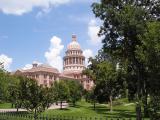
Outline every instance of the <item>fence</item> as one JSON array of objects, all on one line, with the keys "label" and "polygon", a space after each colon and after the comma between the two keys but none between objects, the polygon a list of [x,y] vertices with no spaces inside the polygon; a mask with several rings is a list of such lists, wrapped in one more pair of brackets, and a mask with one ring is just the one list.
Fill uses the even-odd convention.
[{"label": "fence", "polygon": [[[37,119],[35,120],[137,120],[134,118],[114,118],[98,117],[83,117],[67,116],[49,116],[45,115],[45,116],[43,115],[39,115]],[[34,120],[34,118],[32,114],[29,114],[25,113],[27,114],[22,113],[10,112],[1,112],[0,115],[0,120]],[[150,120],[148,119],[142,119],[145,120]]]}]

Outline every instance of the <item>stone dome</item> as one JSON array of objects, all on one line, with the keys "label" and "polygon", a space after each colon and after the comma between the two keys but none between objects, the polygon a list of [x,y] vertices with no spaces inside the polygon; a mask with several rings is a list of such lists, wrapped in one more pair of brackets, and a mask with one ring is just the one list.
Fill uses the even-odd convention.
[{"label": "stone dome", "polygon": [[72,41],[67,47],[68,50],[80,50],[81,48],[79,43],[77,42],[76,35],[72,35]]}]

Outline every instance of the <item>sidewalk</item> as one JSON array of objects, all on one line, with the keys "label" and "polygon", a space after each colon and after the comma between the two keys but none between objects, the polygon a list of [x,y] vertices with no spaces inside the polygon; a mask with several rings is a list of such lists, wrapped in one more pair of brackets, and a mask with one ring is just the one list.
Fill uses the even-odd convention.
[{"label": "sidewalk", "polygon": [[[10,108],[12,109],[0,109],[0,112],[16,112],[17,110],[17,109],[13,108],[14,109]],[[58,102],[58,105],[54,104],[52,105],[48,108],[49,110],[54,109],[59,109],[60,108],[60,104]],[[63,103],[62,106],[62,108],[67,108],[68,107],[68,103]],[[18,109],[18,110],[19,111],[23,112],[21,111],[28,111],[24,109]]]}]

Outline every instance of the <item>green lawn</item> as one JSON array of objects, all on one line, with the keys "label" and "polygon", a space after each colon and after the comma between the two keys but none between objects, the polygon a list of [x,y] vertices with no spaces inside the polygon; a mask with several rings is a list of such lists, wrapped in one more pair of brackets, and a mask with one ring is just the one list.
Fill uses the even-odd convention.
[{"label": "green lawn", "polygon": [[[87,120],[85,119],[87,116],[88,120],[92,117],[92,120],[94,117],[94,120],[95,120],[96,117],[99,118],[104,118],[99,120],[106,120],[104,119],[107,118],[132,118],[132,120],[135,120],[136,117],[135,112],[135,104],[133,103],[129,103],[126,99],[122,99],[120,100],[114,101],[113,111],[111,113],[107,104],[96,104],[96,110],[93,109],[93,105],[90,103],[88,103],[83,100],[77,103],[76,107],[69,107],[65,109],[59,110],[61,109],[51,110],[47,110],[43,113],[41,114],[44,116],[54,117],[61,116],[71,117],[78,118],[75,120]],[[0,104],[0,108],[11,108],[11,104],[9,103],[3,103],[5,104]],[[116,120],[118,119],[114,119],[112,120]],[[80,118],[82,117],[83,119]],[[100,119],[96,119],[98,120]]]},{"label": "green lawn", "polygon": [[0,103],[0,109],[8,109],[12,107],[12,104],[10,103]]},{"label": "green lawn", "polygon": [[78,102],[76,107],[70,107],[62,110],[56,109],[58,110],[48,110],[43,113],[45,115],[54,116],[58,115],[65,116],[72,116],[76,117],[80,116],[85,117],[108,117],[108,118],[112,117],[116,117],[131,118],[135,118],[135,104],[133,103],[124,103],[122,102],[118,105],[114,105],[113,108],[113,112],[110,112],[109,108],[107,104],[96,104],[96,110],[93,109],[93,105],[84,101],[83,99],[82,101]]}]

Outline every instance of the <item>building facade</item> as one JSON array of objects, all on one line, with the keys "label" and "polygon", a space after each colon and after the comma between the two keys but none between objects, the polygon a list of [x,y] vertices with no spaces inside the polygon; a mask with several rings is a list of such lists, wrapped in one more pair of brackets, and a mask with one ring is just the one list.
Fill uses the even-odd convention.
[{"label": "building facade", "polygon": [[90,90],[93,86],[94,84],[92,80],[91,80],[86,76],[82,74],[82,72],[85,68],[85,58],[83,54],[83,52],[81,48],[79,42],[78,44],[76,35],[72,35],[72,40],[67,47],[67,49],[63,58],[63,70],[61,73],[58,71],[59,70],[48,65],[43,64],[39,65],[37,63],[33,63],[33,67],[31,69],[23,70],[17,70],[15,73],[15,74],[24,76],[35,79],[37,80],[39,85],[43,85],[50,86],[54,81],[63,80],[76,80],[80,82],[84,88],[85,89]]}]

